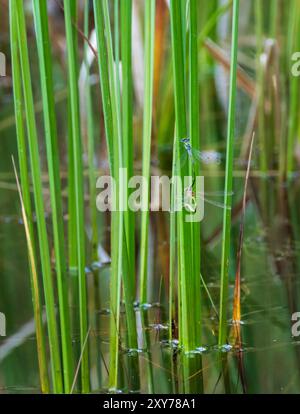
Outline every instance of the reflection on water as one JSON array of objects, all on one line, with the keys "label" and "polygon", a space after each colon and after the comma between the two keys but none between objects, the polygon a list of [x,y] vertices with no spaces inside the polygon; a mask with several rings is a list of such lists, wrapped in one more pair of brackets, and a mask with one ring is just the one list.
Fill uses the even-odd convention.
[{"label": "reflection on water", "polygon": [[[290,233],[279,232],[277,221],[263,232],[254,207],[249,205],[245,230],[245,246],[243,256],[242,281],[242,350],[237,350],[232,346],[220,349],[216,346],[218,320],[206,290],[202,287],[203,309],[203,341],[196,350],[185,356],[175,340],[169,343],[166,304],[154,296],[154,302],[140,308],[137,303],[135,308],[138,330],[139,349],[120,349],[120,392],[128,392],[129,377],[133,374],[131,360],[138,358],[142,375],[139,391],[164,393],[187,392],[224,392],[222,359],[224,354],[229,381],[227,386],[231,392],[242,392],[242,380],[249,393],[277,392],[288,393],[299,392],[300,380],[300,343],[291,334],[291,314],[300,309],[298,297],[299,288],[298,273],[299,241],[293,241],[292,248],[288,238]],[[38,371],[34,333],[29,329],[32,314],[25,242],[22,225],[16,220],[5,220],[0,220],[1,254],[0,266],[1,270],[0,310],[6,314],[8,337],[0,339],[0,390],[4,393],[26,393],[39,392]],[[106,267],[87,273],[89,291],[90,333],[89,344],[90,348],[92,388],[94,392],[107,392],[109,334],[109,302],[107,297],[110,267]],[[217,308],[219,288],[218,246],[211,248],[208,243],[206,247],[207,254],[202,266],[213,271],[204,271],[207,289]],[[78,353],[79,333],[73,330],[74,354]],[[122,310],[120,338],[125,339],[124,308]],[[153,276],[153,292],[161,282]],[[238,367],[242,358],[244,375],[242,379]],[[283,223],[293,232],[293,222]],[[234,279],[232,275],[230,291],[232,300]],[[94,289],[99,289],[100,294],[98,304]],[[1,359],[1,351],[6,345],[6,352]],[[165,244],[167,240],[160,240],[158,245]],[[9,193],[0,199],[8,199]],[[24,326],[28,328],[26,337]]]}]

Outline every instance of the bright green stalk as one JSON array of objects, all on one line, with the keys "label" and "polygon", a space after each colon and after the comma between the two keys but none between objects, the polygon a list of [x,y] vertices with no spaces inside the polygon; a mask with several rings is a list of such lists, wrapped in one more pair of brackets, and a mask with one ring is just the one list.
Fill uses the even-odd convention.
[{"label": "bright green stalk", "polygon": [[73,157],[72,125],[71,108],[69,100],[67,105],[68,127],[68,242],[69,268],[72,276],[76,278],[77,272],[77,247],[75,242],[74,244],[74,240],[76,240],[76,218],[75,211],[76,213],[75,204],[75,184],[74,169],[75,169]]},{"label": "bright green stalk", "polygon": [[[155,20],[155,12],[156,4],[155,0],[145,0],[144,29],[144,100],[143,127],[142,156],[142,175],[144,178],[146,186],[143,190],[142,199],[141,226],[140,261],[140,304],[145,304],[148,300],[148,294],[147,290],[148,280],[148,252],[149,222],[149,197],[151,149],[152,115],[153,95],[154,63]],[[144,342],[147,349],[147,366],[148,388],[148,393],[154,393],[154,385],[152,363],[152,357],[150,348],[150,336],[147,327],[149,323],[147,311],[141,308],[141,316],[144,335]]]},{"label": "bright green stalk", "polygon": [[[127,169],[128,176],[126,186],[128,186],[128,182],[134,173],[133,166],[133,96],[132,73],[132,38],[131,34],[132,16],[132,0],[124,0],[120,2],[121,44],[122,68],[122,127],[123,149],[123,164]],[[125,245],[127,250],[128,264],[127,272],[124,272],[124,293],[126,310],[128,333],[128,346],[132,349],[137,349],[138,345],[135,311],[133,306],[135,298],[136,289],[135,278],[135,219],[134,212],[130,210],[124,212]],[[138,384],[138,378],[136,378],[137,382],[135,388]],[[138,377],[136,372],[134,377]],[[139,361],[132,361],[134,363]]]},{"label": "bright green stalk", "polygon": [[[119,115],[120,121],[121,119],[121,95],[120,74],[120,38],[119,33],[120,15],[119,11],[120,7],[119,0],[114,0],[114,57],[115,69],[116,89],[117,99]],[[129,27],[128,30],[129,32]]]},{"label": "bright green stalk", "polygon": [[[171,201],[170,224],[170,243],[169,266],[169,341],[173,341],[173,323],[176,323],[175,317],[176,313],[175,284],[176,255],[176,248],[177,250],[176,241],[176,221],[175,202],[176,192],[173,184],[172,183],[171,192]],[[172,174],[172,178],[176,175],[177,160],[176,149],[176,133],[175,133],[173,149]]]},{"label": "bright green stalk", "polygon": [[151,0],[145,0],[145,44],[144,48],[145,52],[144,73],[144,80],[145,84],[144,89],[144,107],[143,130],[143,140],[142,151],[143,155],[142,166],[142,174],[147,183],[147,185],[143,191],[141,226],[141,241],[140,250],[141,254],[140,273],[140,303],[146,303],[148,298],[147,289],[148,244],[149,218],[149,198],[151,149],[152,114],[153,90],[154,49],[155,21],[155,1]]},{"label": "bright green stalk", "polygon": [[[77,280],[78,276],[77,271],[78,266],[77,257],[77,245],[75,242],[77,236],[76,223],[76,206],[75,185],[76,187],[75,168],[73,143],[72,120],[72,112],[70,100],[68,97],[67,112],[68,110],[68,241],[69,269],[72,276],[72,285],[73,287],[72,292],[75,297],[77,297],[76,292],[78,289],[78,284]],[[72,22],[77,22],[77,1],[72,1],[70,6],[71,8]],[[72,27],[74,39],[74,43],[76,50],[76,56],[77,54],[77,33],[75,27]],[[70,81],[68,87],[68,96],[71,96],[70,87]],[[76,70],[78,74],[78,62],[76,59]]]},{"label": "bright green stalk", "polygon": [[[179,284],[181,304],[180,326],[182,330],[180,336],[185,351],[188,352],[194,348],[195,342],[195,332],[194,313],[191,314],[190,309],[194,309],[193,304],[194,288],[191,282],[192,264],[188,252],[192,251],[191,240],[191,234],[190,223],[186,222],[186,213],[182,210],[177,213],[178,221],[179,242],[178,247],[179,273]],[[184,49],[185,38],[182,27],[182,9],[180,0],[173,0],[171,3],[171,24],[174,78],[175,106],[177,139],[176,140],[178,161],[183,154],[184,149],[179,140],[187,136],[186,102],[185,95],[185,67],[184,60],[185,56]],[[187,168],[181,168],[181,179],[184,183],[184,177],[188,171]],[[183,195],[177,193],[176,197]]]},{"label": "bright green stalk", "polygon": [[119,330],[120,304],[121,278],[123,263],[123,214],[120,210],[120,203],[123,198],[122,193],[123,189],[119,179],[119,170],[122,166],[122,152],[121,125],[119,117],[119,111],[117,103],[117,93],[115,72],[109,14],[108,4],[106,0],[102,2],[94,0],[95,25],[98,47],[98,58],[102,96],[103,111],[104,115],[107,141],[111,172],[116,184],[116,193],[113,198],[116,209],[112,213],[111,250],[112,264],[110,286],[110,307],[111,311],[110,324],[110,357],[109,380],[109,387],[113,390],[117,389],[118,382]]},{"label": "bright green stalk", "polygon": [[73,379],[72,360],[72,348],[68,300],[67,292],[65,248],[63,214],[61,196],[61,188],[59,172],[59,154],[57,140],[57,129],[56,124],[52,65],[47,15],[47,6],[45,0],[33,0],[33,5],[39,60],[43,106],[46,144],[50,187],[54,241],[59,302],[59,312],[61,328],[62,358],[63,362],[64,382],[64,389],[65,393],[69,393]]},{"label": "bright green stalk", "polygon": [[[124,230],[123,213],[120,208],[121,204],[124,200],[122,193],[124,191],[123,184],[120,180],[119,176],[119,172],[123,165],[122,146],[121,118],[120,113],[120,107],[117,92],[117,81],[116,68],[114,60],[112,38],[111,32],[108,1],[104,0],[103,9],[104,19],[104,23],[108,62],[108,69],[110,74],[109,78],[111,101],[113,123],[114,135],[114,159],[116,160],[114,177],[116,184],[116,193],[115,197],[116,205],[116,219],[114,222],[113,232],[117,235],[115,242],[118,249],[118,255],[112,259],[113,263],[112,267],[113,277],[111,280],[111,308],[110,331],[111,342],[110,363],[110,369],[113,368],[110,374],[110,389],[116,390],[118,383],[118,371],[119,345],[120,309],[121,287],[121,282],[123,266],[124,245],[123,232]],[[127,286],[123,287],[126,291]]]},{"label": "bright green stalk", "polygon": [[[88,161],[89,181],[90,203],[91,226],[92,232],[91,240],[92,244],[92,257],[93,261],[98,261],[98,229],[97,222],[96,197],[96,186],[95,179],[96,173],[94,157],[95,155],[94,126],[94,122],[92,98],[92,94],[90,80],[90,68],[87,59],[87,53],[89,49],[89,45],[85,42],[84,48],[85,56],[86,77],[85,90],[86,112],[86,131],[88,146]],[[84,34],[88,39],[89,33],[89,2],[86,0],[84,15]]]},{"label": "bright green stalk", "polygon": [[[199,106],[200,102],[199,95],[198,64],[198,47],[197,43],[198,33],[198,17],[197,0],[190,0],[190,12],[189,49],[189,67],[190,71],[189,84],[190,126],[191,146],[199,151],[199,133],[200,121]],[[196,345],[200,346],[201,342],[201,309],[200,286],[200,222],[191,222],[193,241],[193,248],[192,252],[193,256],[193,284],[194,288],[195,324]],[[195,175],[200,177],[200,169],[199,163],[195,163],[194,168]]]},{"label": "bright green stalk", "polygon": [[[16,10],[12,0],[9,4],[10,12],[10,34],[11,48],[12,70],[15,116],[19,163],[20,168],[21,188],[23,202],[28,224],[29,237],[31,241],[31,246],[33,259],[36,263],[36,247],[34,239],[34,232],[32,222],[32,209],[30,195],[30,185],[28,171],[28,167],[27,152],[23,119],[23,102],[21,81],[20,74],[20,65],[18,53],[18,37],[16,23],[17,23]],[[40,382],[42,393],[49,393],[50,389],[47,366],[46,343],[42,318],[42,312],[40,288],[36,273],[30,267],[30,275],[34,315],[36,331],[37,348],[39,367]]]},{"label": "bright green stalk", "polygon": [[[124,164],[127,168],[128,174],[128,180],[134,175],[133,162],[133,96],[132,73],[132,41],[131,36],[132,14],[132,0],[125,0],[120,2],[121,10],[121,44],[122,66],[122,128],[124,149],[123,154]],[[135,221],[134,212],[130,211],[124,212],[125,235],[128,248],[129,268],[130,273],[129,277],[132,285],[131,290],[131,294],[134,299],[135,293]]]},{"label": "bright green stalk", "polygon": [[75,206],[76,216],[76,235],[78,266],[79,307],[80,329],[80,340],[82,353],[81,368],[81,373],[82,389],[83,393],[89,392],[89,372],[88,347],[84,347],[85,341],[87,336],[88,328],[87,301],[86,277],[85,268],[85,242],[84,219],[83,175],[82,156],[82,147],[80,126],[79,103],[78,81],[76,67],[76,45],[74,39],[72,24],[72,13],[71,2],[64,0],[65,20],[68,58],[68,68],[69,86],[71,110],[72,126],[73,151],[74,163],[75,191],[75,198],[76,202]]},{"label": "bright green stalk", "polygon": [[232,201],[231,194],[233,187],[233,160],[235,123],[236,95],[237,66],[238,36],[239,1],[240,0],[234,0],[233,5],[232,43],[231,52],[230,84],[227,135],[226,167],[225,176],[225,189],[224,204],[226,208],[224,208],[223,221],[222,251],[221,268],[221,281],[220,302],[219,325],[219,346],[226,344],[227,334],[227,313],[228,295],[229,273],[230,243],[231,221],[231,211]]},{"label": "bright green stalk", "polygon": [[[184,51],[182,27],[181,6],[177,0],[171,3],[171,22],[172,44],[172,49],[174,80],[175,108],[175,114],[176,118],[175,123],[175,128],[176,134],[174,144],[176,147],[173,151],[173,157],[176,153],[176,160],[172,162],[175,163],[175,174],[178,174],[178,161],[181,157],[179,138],[187,136],[185,93],[184,74],[185,74],[184,63]],[[182,215],[180,211],[176,215],[178,238],[177,246],[178,254],[178,281],[179,325],[179,339],[186,349],[188,348],[189,339],[186,321],[183,321],[186,309],[186,297],[184,293],[185,282],[185,261],[181,252],[182,234]],[[174,198],[178,198],[178,190],[176,187],[176,192]]]},{"label": "bright green stalk", "polygon": [[54,289],[52,280],[51,265],[45,218],[45,213],[42,189],[40,165],[38,142],[38,138],[35,119],[33,95],[31,85],[31,80],[28,51],[23,0],[16,0],[18,28],[18,40],[23,83],[23,90],[25,106],[25,112],[27,124],[27,132],[29,144],[29,149],[32,172],[32,177],[39,241],[44,288],[49,337],[53,386],[55,393],[62,393],[63,389],[58,332],[55,312]]}]

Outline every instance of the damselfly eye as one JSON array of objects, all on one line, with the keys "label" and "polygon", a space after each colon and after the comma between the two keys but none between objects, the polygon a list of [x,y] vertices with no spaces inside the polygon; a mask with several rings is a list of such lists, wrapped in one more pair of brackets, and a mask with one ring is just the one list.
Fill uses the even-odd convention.
[{"label": "damselfly eye", "polygon": [[185,144],[188,143],[189,143],[190,139],[188,138],[184,138],[180,140],[181,142]]}]

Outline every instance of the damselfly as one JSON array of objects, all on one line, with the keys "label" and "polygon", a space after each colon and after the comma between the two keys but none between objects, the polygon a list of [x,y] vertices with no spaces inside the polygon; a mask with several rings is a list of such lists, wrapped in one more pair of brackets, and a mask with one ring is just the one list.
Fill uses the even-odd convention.
[{"label": "damselfly", "polygon": [[188,159],[192,164],[196,162],[201,162],[207,164],[220,164],[221,160],[221,153],[211,150],[200,151],[192,147],[191,143],[190,138],[184,138],[180,140],[184,147],[184,152],[181,158],[180,163],[181,167],[184,166]]},{"label": "damselfly", "polygon": [[[184,207],[188,212],[195,213],[197,209],[197,200],[201,199],[203,201],[209,204],[222,209],[226,209],[230,210],[231,208],[226,206],[222,203],[218,201],[212,200],[211,197],[224,197],[224,191],[217,192],[219,191],[213,192],[203,192],[205,191],[195,192],[192,186],[189,186],[184,189],[182,196],[179,196],[178,201],[182,207]],[[231,197],[233,194],[233,192],[228,193]]]}]

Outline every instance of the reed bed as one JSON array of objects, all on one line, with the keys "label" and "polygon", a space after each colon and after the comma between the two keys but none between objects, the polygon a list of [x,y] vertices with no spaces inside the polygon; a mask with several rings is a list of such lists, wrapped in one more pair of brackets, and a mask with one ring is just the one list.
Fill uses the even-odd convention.
[{"label": "reed bed", "polygon": [[[248,301],[242,290],[245,235],[248,216],[255,221],[256,213],[264,230],[270,225],[270,210],[275,214],[290,212],[293,222],[298,227],[298,213],[285,204],[290,198],[284,195],[286,180],[293,186],[298,165],[297,152],[299,78],[286,75],[299,33],[299,1],[293,0],[291,11],[283,16],[278,0],[256,1],[248,8],[241,1],[163,0],[65,0],[52,4],[60,20],[60,37],[56,43],[55,26],[47,0],[9,0],[10,44],[16,144],[19,168],[13,165],[26,239],[36,336],[40,391],[44,393],[137,392],[199,393],[216,391],[231,392],[238,376],[238,391],[247,393],[246,380],[251,376],[242,356],[242,300]],[[151,186],[153,174],[170,178],[170,209],[153,212],[149,209],[153,194]],[[98,178],[111,176],[114,192],[103,201],[114,207],[112,211],[98,211]],[[250,44],[240,36],[245,12],[255,27]],[[271,173],[279,177],[276,189],[278,203],[271,203],[270,191]],[[290,26],[287,38],[279,37],[278,19],[285,19]],[[129,184],[135,176],[142,176],[145,184],[137,197],[137,188]],[[67,92],[61,102],[56,101],[57,88],[62,82]],[[139,212],[124,208],[133,197],[141,207]],[[238,325],[238,335],[232,335],[230,314]],[[197,188],[199,176],[205,176],[205,189]],[[208,343],[218,357],[206,357]],[[211,121],[209,115],[220,112],[221,121]],[[254,168],[261,179],[258,185],[251,175]],[[204,219],[194,219],[204,204]],[[207,264],[212,256],[215,264],[214,274]],[[292,235],[285,229],[294,244],[297,239],[297,231]],[[285,92],[287,108],[279,103]],[[292,280],[285,287],[290,298]],[[206,185],[217,200],[210,200]],[[157,372],[163,372],[163,379],[156,381]],[[245,177],[246,184],[241,186],[238,177]],[[287,56],[278,53],[286,46]],[[46,313],[45,325],[42,316],[43,305]],[[221,32],[226,25],[227,37]],[[36,109],[40,98],[41,111]],[[158,344],[159,353],[152,351]],[[126,170],[125,178],[119,173]]]}]

